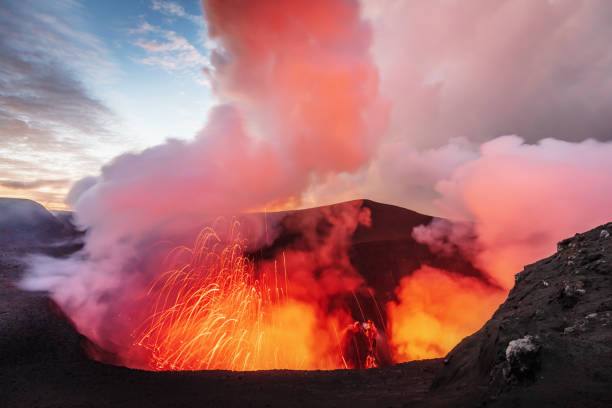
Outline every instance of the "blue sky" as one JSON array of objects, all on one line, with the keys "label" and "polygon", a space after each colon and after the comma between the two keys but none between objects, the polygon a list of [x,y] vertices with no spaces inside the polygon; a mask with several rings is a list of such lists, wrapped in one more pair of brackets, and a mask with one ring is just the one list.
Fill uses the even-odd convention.
[{"label": "blue sky", "polygon": [[[128,151],[137,151],[160,143],[169,138],[190,139],[201,128],[214,101],[203,68],[209,66],[206,27],[199,1],[138,0],[134,1],[59,0],[52,2],[41,0],[8,0],[0,6],[0,32],[3,36],[0,67],[5,82],[1,90],[0,196],[17,196],[29,195],[51,207],[61,207],[65,191],[73,181],[89,174],[96,174],[100,166],[118,154]],[[40,115],[41,109],[49,115]]]},{"label": "blue sky", "polygon": [[127,4],[121,1],[109,2],[86,1],[84,13],[89,23],[85,29],[102,38],[114,58],[119,69],[110,84],[97,84],[95,91],[120,113],[127,125],[134,129],[137,147],[143,147],[162,142],[166,137],[189,138],[201,127],[212,101],[210,91],[202,68],[208,65],[206,30],[199,1],[172,2],[157,0],[143,0]]}]

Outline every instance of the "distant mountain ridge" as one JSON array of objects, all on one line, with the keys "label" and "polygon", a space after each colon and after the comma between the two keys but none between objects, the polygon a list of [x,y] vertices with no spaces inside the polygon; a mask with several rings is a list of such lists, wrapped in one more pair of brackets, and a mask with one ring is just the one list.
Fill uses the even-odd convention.
[{"label": "distant mountain ridge", "polygon": [[34,201],[26,199],[8,198],[0,198],[0,242],[4,244],[8,244],[16,246],[29,246],[38,244],[42,245],[51,243],[55,241],[69,237],[74,231],[64,222],[55,216],[40,204]]}]

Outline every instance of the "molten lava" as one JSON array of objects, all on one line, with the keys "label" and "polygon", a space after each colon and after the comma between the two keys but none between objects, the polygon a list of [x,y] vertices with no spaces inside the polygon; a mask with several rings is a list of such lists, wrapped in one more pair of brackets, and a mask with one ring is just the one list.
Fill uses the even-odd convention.
[{"label": "molten lava", "polygon": [[394,361],[406,361],[442,357],[464,338],[480,328],[503,299],[505,291],[493,288],[473,278],[454,274],[428,266],[424,266],[411,275],[402,279],[396,292],[399,301],[387,303],[391,346]]},{"label": "molten lava", "polygon": [[150,353],[149,367],[154,370],[187,370],[210,369],[248,370],[283,368],[288,369],[330,369],[343,367],[338,333],[342,316],[324,316],[315,304],[310,304],[290,297],[286,268],[279,272],[275,262],[274,273],[257,275],[253,262],[245,256],[246,240],[240,236],[238,223],[234,223],[225,240],[213,228],[206,228],[198,235],[193,249],[181,247],[174,250],[170,258],[177,259],[186,256],[188,261],[177,262],[154,282],[149,294],[155,298],[152,312],[143,329],[137,331],[135,347],[142,347]]},{"label": "molten lava", "polygon": [[[386,319],[378,309],[380,320],[389,324],[380,332],[368,317],[355,293],[354,280],[335,279],[332,289],[324,273],[315,281],[310,262],[296,263],[304,254],[280,252],[275,260],[257,263],[247,256],[247,240],[241,235],[239,222],[233,222],[224,235],[209,227],[200,232],[192,248],[180,247],[173,249],[167,258],[168,268],[154,282],[148,294],[151,311],[145,322],[136,332],[131,356],[138,356],[138,365],[154,370],[181,370],[226,369],[230,370],[372,368],[383,364],[443,356],[465,336],[478,329],[498,304],[504,292],[474,278],[458,275],[426,266],[403,278],[396,291],[397,299],[386,304]],[[345,302],[336,303],[330,308],[330,298],[341,299],[351,292],[363,322],[356,322]]]}]

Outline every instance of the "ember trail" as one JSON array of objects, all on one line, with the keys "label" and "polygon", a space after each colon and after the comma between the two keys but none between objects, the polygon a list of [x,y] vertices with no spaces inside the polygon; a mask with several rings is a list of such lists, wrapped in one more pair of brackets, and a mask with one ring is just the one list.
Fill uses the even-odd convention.
[{"label": "ember trail", "polygon": [[377,332],[373,322],[361,323],[352,321],[347,311],[325,312],[314,302],[291,297],[286,265],[275,261],[272,273],[257,271],[251,259],[244,255],[248,241],[241,236],[239,222],[233,222],[225,238],[211,227],[202,230],[195,241],[193,248],[177,247],[167,256],[173,265],[155,280],[148,294],[154,300],[150,316],[134,334],[135,340],[133,347],[145,350],[149,360],[143,364],[154,370],[181,370],[226,369],[230,370],[301,369],[371,368],[377,366],[376,347]]}]

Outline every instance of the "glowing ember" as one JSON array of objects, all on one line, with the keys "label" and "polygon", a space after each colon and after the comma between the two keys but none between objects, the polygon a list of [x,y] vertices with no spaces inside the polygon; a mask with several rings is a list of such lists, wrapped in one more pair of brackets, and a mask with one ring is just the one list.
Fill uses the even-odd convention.
[{"label": "glowing ember", "polygon": [[288,297],[287,271],[274,268],[274,276],[257,275],[252,261],[245,256],[246,241],[240,236],[238,223],[233,223],[227,240],[222,239],[213,228],[206,228],[198,236],[193,249],[181,247],[174,250],[172,256],[187,255],[188,261],[170,269],[157,279],[149,293],[155,296],[154,309],[143,330],[139,331],[135,345],[143,347],[150,352],[150,368],[154,370],[187,370],[210,369],[249,370],[281,368],[300,369],[330,369],[343,367],[336,333],[339,322],[333,317],[322,318],[316,306]]}]

